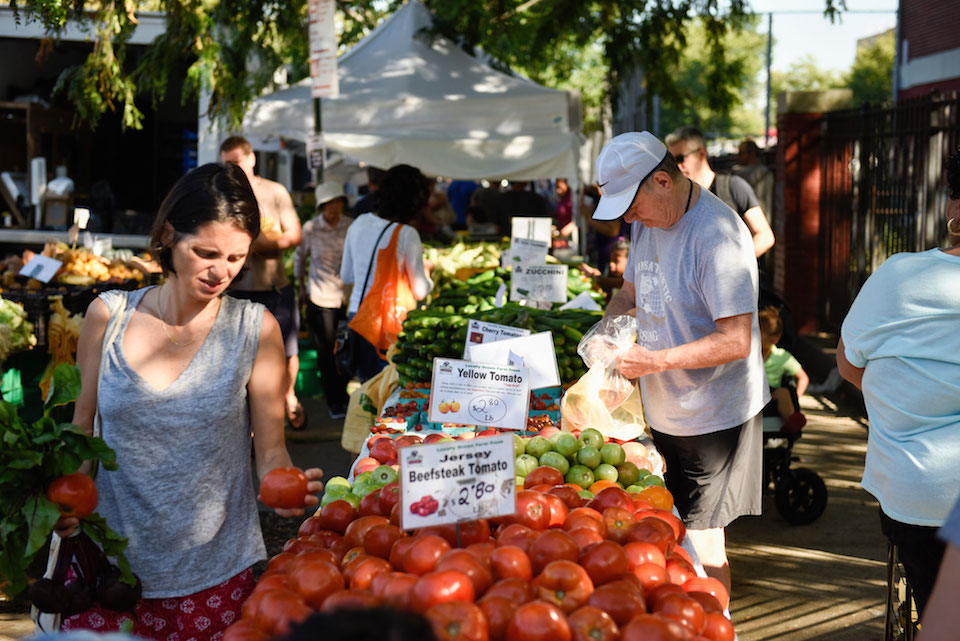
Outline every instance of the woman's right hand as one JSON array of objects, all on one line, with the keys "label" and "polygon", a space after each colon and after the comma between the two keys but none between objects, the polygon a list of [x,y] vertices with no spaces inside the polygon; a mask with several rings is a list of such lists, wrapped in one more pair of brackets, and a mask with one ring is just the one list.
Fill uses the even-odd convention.
[{"label": "woman's right hand", "polygon": [[66,538],[71,536],[79,525],[79,519],[72,516],[61,516],[54,526],[54,531],[62,538]]}]

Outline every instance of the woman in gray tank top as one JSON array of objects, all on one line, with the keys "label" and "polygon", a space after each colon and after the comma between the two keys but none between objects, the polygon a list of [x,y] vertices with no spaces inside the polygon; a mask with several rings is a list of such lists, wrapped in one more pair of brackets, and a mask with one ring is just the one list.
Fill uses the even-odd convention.
[{"label": "woman in gray tank top", "polygon": [[[262,479],[273,468],[291,465],[283,434],[283,387],[285,360],[279,325],[261,305],[222,295],[241,269],[260,226],[257,202],[243,172],[235,166],[206,165],[191,171],[178,181],[162,204],[153,229],[153,248],[167,278],[163,286],[128,292],[105,292],[89,306],[79,340],[78,358],[83,384],[72,421],[92,433],[96,424],[117,455],[118,470],[98,473],[99,513],[129,542],[126,554],[144,589],[134,614],[133,635],[167,641],[174,632],[179,640],[216,638],[237,617],[253,586],[252,565],[266,556],[251,479],[250,435],[253,431],[257,476]],[[64,620],[62,629],[116,630],[129,616],[97,607]],[[306,506],[317,505],[322,471],[310,468]],[[57,528],[63,536],[77,526],[76,519],[61,518]],[[303,515],[303,509],[277,510],[282,516]]]}]

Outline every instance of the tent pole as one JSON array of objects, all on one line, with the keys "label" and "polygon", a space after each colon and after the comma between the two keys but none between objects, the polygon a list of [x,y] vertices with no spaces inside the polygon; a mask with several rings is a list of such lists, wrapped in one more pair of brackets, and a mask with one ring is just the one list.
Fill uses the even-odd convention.
[{"label": "tent pole", "polygon": [[[322,112],[321,99],[317,97],[313,99],[314,115],[314,134],[322,134]],[[314,177],[314,183],[317,187],[323,182],[324,176],[325,146],[321,148],[320,157],[320,162],[319,166],[315,168]]]}]

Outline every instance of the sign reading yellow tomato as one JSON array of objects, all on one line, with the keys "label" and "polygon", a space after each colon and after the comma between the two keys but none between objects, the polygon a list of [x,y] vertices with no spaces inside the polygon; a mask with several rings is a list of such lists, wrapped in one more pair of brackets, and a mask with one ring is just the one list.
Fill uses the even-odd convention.
[{"label": "sign reading yellow tomato", "polygon": [[519,430],[525,429],[527,421],[530,376],[529,368],[479,363],[453,359],[437,358],[434,361],[428,417],[431,422],[496,427]]}]

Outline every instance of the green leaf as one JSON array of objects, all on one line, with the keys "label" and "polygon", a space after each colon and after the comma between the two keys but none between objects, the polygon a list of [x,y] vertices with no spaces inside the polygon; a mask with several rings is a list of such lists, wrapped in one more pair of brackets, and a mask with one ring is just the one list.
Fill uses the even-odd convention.
[{"label": "green leaf", "polygon": [[20,423],[16,408],[15,406],[8,402],[0,400],[0,426],[12,426],[17,425]]},{"label": "green leaf", "polygon": [[7,463],[7,467],[17,469],[30,469],[41,464],[43,457],[41,452],[22,451],[18,454],[18,458]]},{"label": "green leaf", "polygon": [[52,532],[54,527],[61,515],[57,505],[42,495],[34,495],[28,499],[22,510],[22,515],[26,519],[29,529],[29,534],[26,548],[24,552],[25,558],[31,559],[36,552],[41,549]]},{"label": "green leaf", "polygon": [[74,401],[79,395],[81,387],[81,377],[79,368],[74,365],[62,363],[55,368],[48,394],[44,402],[44,409],[46,413],[53,407],[65,405]]}]

